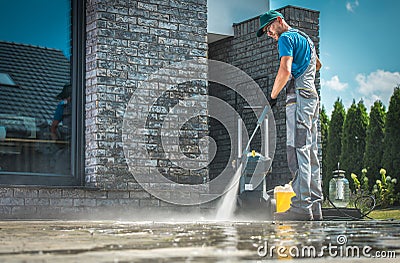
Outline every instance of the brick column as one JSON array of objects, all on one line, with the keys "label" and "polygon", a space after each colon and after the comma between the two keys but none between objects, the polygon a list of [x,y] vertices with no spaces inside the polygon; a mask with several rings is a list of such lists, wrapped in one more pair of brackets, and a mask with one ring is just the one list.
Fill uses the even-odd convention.
[{"label": "brick column", "polygon": [[[136,1],[130,0],[123,1],[107,0],[88,0],[87,5],[86,106],[86,184],[102,188],[126,190],[138,187],[128,169],[123,150],[122,139],[122,125],[127,103],[142,81],[158,70],[175,62],[206,57],[207,49],[207,13],[206,0],[176,1],[163,0],[159,1],[149,0]],[[174,167],[163,155],[158,133],[164,115],[180,100],[196,94],[207,94],[206,83],[200,82],[176,86],[169,94],[165,94],[157,101],[157,105],[151,109],[147,127],[151,133],[149,137],[149,149],[153,154],[152,162],[171,180],[182,183],[196,183],[202,181],[205,171],[196,173]],[[187,154],[195,154],[199,150],[194,146],[199,137],[207,133],[207,125],[187,125],[181,137]],[[149,160],[144,160],[134,169],[143,169],[143,173],[148,171]],[[142,95],[153,97],[151,89]],[[204,124],[202,119],[196,120]]]}]

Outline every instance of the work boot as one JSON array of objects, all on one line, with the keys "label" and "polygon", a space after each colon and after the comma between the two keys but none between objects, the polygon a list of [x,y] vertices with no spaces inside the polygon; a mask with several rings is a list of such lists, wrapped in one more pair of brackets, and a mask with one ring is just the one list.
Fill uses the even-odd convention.
[{"label": "work boot", "polygon": [[323,219],[321,204],[320,202],[315,202],[317,203],[314,203],[312,207],[313,219],[315,221],[322,221]]},{"label": "work boot", "polygon": [[313,219],[313,215],[311,214],[302,213],[294,212],[290,207],[287,211],[283,212],[275,212],[274,215],[274,219],[277,221],[312,221]]}]

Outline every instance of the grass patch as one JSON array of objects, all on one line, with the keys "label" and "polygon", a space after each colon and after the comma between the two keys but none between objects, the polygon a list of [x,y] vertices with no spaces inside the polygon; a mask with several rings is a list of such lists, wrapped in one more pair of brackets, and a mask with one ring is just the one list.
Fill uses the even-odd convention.
[{"label": "grass patch", "polygon": [[394,207],[396,208],[379,209],[379,210],[377,209],[371,212],[368,216],[374,219],[391,219],[400,220],[400,207]]}]

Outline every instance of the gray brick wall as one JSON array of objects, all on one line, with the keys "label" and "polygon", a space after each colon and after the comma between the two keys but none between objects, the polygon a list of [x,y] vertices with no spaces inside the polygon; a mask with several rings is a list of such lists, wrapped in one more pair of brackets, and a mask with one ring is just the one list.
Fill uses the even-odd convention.
[{"label": "gray brick wall", "polygon": [[[206,57],[207,11],[206,0],[176,1],[163,0],[159,1],[150,0],[134,1],[93,0],[87,2],[87,65],[86,88],[86,179],[87,185],[104,189],[129,190],[135,184],[135,180],[129,172],[123,151],[122,138],[122,121],[128,101],[138,87],[139,83],[158,70],[175,62]],[[145,161],[140,155],[134,169],[142,169],[144,173],[148,172],[149,162],[157,166],[164,175],[173,181],[194,183],[201,182],[206,171],[194,173],[173,166],[164,154],[159,139],[162,120],[171,107],[181,99],[187,98],[196,93],[207,93],[205,81],[178,86],[162,96],[150,110],[147,127],[150,134],[148,138],[149,150],[154,158]],[[208,132],[206,127],[197,125],[186,125],[186,135],[181,136],[182,140],[186,140],[186,154],[197,154],[196,138]],[[143,96],[153,96],[153,90],[145,90]],[[150,106],[143,104],[144,109]]]},{"label": "gray brick wall", "polygon": [[[279,66],[278,54],[275,42],[270,38],[265,37],[257,38],[255,34],[259,26],[259,18],[257,17],[234,25],[234,36],[211,44],[209,47],[209,58],[226,62],[231,64],[241,69],[254,79],[263,90],[265,94],[270,93],[272,88],[274,79]],[[272,173],[268,178],[268,188],[288,182],[291,178],[287,165],[286,150],[285,101],[285,93],[283,90],[278,97],[278,105],[274,109],[274,114],[276,125],[276,135],[277,135],[275,156],[272,166]],[[319,48],[319,12],[292,6],[288,6],[279,10],[290,25],[304,31],[311,37],[315,44],[318,52]],[[254,130],[256,120],[255,117],[248,114],[243,110],[244,103],[242,99],[235,97],[233,92],[222,87],[210,87],[210,95],[221,97],[237,109],[245,121],[249,134]],[[219,136],[218,143],[223,146],[222,152],[213,163],[211,175],[219,168],[224,166],[226,161],[225,154],[230,148],[226,143],[226,134],[220,125],[215,125],[211,127],[210,133],[214,136]],[[252,149],[258,150],[257,146],[260,141],[260,137],[256,137]],[[320,87],[319,72],[316,79],[316,83],[318,91]]]},{"label": "gray brick wall", "polygon": [[[142,190],[132,190],[128,191],[112,190],[86,189],[67,188],[59,189],[60,188],[38,187],[29,186],[27,187],[4,187],[0,188],[0,218],[3,219],[75,219],[117,219],[132,220],[141,219],[154,220],[154,213],[145,213],[151,210],[151,207],[157,207],[155,211],[168,215],[180,210],[181,208],[158,200]],[[200,211],[199,207],[192,207],[191,212]]]}]

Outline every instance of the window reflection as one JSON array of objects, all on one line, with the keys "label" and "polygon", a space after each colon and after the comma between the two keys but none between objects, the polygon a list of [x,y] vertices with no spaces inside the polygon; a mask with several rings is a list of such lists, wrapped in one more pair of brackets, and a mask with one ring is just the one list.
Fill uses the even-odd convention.
[{"label": "window reflection", "polygon": [[[22,1],[25,5],[17,1],[3,1],[0,5],[2,12],[13,12],[12,2],[18,6],[19,13],[12,14],[16,16],[20,14],[32,14],[33,18],[27,17],[19,18],[23,21],[31,21],[38,15],[23,8],[31,8],[29,3],[48,5],[42,12],[42,16],[47,16],[43,12],[61,12],[57,9],[53,10],[48,8],[56,2],[63,3],[62,15],[52,15],[48,28],[42,26],[35,28],[35,35],[41,35],[41,45],[36,44],[37,39],[33,36],[31,41],[27,38],[22,43],[15,40],[13,35],[0,33],[0,174],[52,174],[67,175],[71,174],[71,156],[70,152],[71,128],[71,115],[72,111],[71,102],[70,59],[68,50],[62,50],[64,43],[57,47],[55,39],[60,38],[65,40],[70,38],[69,26],[65,27],[70,22],[69,11],[69,1],[53,0],[45,1]],[[44,38],[42,33],[54,31],[54,25],[63,24],[56,35],[48,34]],[[19,34],[25,34],[29,33],[20,30]]]}]

